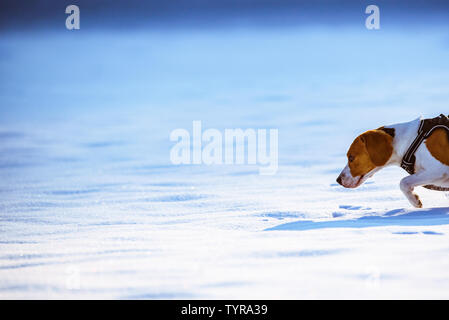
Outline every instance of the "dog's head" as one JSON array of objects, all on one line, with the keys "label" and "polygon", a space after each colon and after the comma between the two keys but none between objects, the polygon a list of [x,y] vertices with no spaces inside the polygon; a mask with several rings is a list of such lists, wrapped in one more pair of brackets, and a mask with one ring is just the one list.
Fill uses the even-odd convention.
[{"label": "dog's head", "polygon": [[348,163],[341,173],[337,180],[338,183],[347,188],[355,188],[359,186],[383,167],[387,164],[393,153],[393,143],[394,131],[381,128],[380,129],[367,131],[356,138],[350,147],[347,153]]}]

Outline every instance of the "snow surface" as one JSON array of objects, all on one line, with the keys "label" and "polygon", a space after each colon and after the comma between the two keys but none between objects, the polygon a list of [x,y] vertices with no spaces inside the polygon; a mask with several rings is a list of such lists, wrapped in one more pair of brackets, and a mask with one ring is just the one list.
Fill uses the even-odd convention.
[{"label": "snow surface", "polygon": [[[220,299],[381,298],[449,298],[449,198],[445,193],[419,189],[425,209],[413,210],[397,186],[404,173],[400,168],[385,169],[355,191],[337,186],[335,179],[345,164],[346,151],[356,134],[380,126],[448,112],[449,90],[449,31],[444,28],[368,31],[361,26],[360,30],[345,28],[291,27],[268,29],[167,30],[112,32],[69,32],[3,33],[0,44],[0,298],[98,298],[143,299],[202,298]],[[191,130],[192,120],[201,120],[205,128],[279,128],[279,170],[275,176],[259,176],[257,166],[174,166],[169,162],[170,132],[178,127]]]}]

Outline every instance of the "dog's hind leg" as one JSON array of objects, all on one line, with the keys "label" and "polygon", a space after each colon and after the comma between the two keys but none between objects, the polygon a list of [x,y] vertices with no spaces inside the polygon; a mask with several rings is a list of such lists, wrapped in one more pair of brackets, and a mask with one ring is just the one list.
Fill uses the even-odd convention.
[{"label": "dog's hind leg", "polygon": [[437,180],[439,180],[438,174],[434,174],[433,172],[426,171],[422,171],[415,174],[406,177],[402,179],[400,183],[400,187],[402,191],[413,206],[418,208],[422,208],[422,203],[418,195],[414,192],[414,188],[418,186],[422,186],[431,184]]}]

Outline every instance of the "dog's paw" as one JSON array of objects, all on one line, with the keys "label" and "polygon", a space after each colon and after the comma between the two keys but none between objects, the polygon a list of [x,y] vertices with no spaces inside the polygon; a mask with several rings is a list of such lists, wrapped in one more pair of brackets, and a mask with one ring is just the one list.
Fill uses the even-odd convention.
[{"label": "dog's paw", "polygon": [[413,194],[414,198],[412,200],[414,201],[410,201],[413,206],[417,208],[422,208],[423,206],[422,202],[417,194]]},{"label": "dog's paw", "polygon": [[423,208],[423,205],[421,201],[419,199],[418,201],[416,204],[412,204],[417,208]]}]

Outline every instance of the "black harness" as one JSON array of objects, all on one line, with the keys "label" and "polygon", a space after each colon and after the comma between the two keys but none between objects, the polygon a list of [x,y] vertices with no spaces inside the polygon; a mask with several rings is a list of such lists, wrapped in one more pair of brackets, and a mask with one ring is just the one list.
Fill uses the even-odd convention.
[{"label": "black harness", "polygon": [[[441,128],[446,129],[449,137],[449,117],[442,114],[440,116],[432,119],[421,120],[420,125],[418,129],[417,135],[405,154],[402,160],[401,167],[406,170],[410,174],[415,174],[415,165],[416,159],[415,154],[417,150],[424,140],[428,138],[436,129]],[[445,191],[449,191],[449,188],[438,187],[431,185],[426,186],[426,188],[434,190]]]}]

